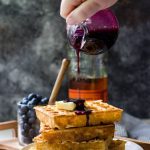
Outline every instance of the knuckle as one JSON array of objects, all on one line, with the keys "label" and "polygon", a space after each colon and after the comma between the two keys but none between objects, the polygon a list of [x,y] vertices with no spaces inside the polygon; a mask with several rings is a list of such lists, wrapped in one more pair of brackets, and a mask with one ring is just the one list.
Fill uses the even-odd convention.
[{"label": "knuckle", "polygon": [[61,9],[60,12],[60,16],[64,18],[68,17],[67,16],[67,13]]},{"label": "knuckle", "polygon": [[83,9],[79,11],[78,14],[77,14],[80,19],[85,19],[87,16],[87,11]]},{"label": "knuckle", "polygon": [[63,17],[64,17],[64,13],[63,15],[62,11],[60,11],[60,16]]},{"label": "knuckle", "polygon": [[82,3],[84,1],[82,0],[72,0],[72,5],[76,6]]},{"label": "knuckle", "polygon": [[64,18],[65,20],[67,16],[61,13],[60,12],[60,16]]},{"label": "knuckle", "polygon": [[111,6],[119,0],[94,0],[95,4],[99,5],[99,7],[103,8],[107,8]]}]

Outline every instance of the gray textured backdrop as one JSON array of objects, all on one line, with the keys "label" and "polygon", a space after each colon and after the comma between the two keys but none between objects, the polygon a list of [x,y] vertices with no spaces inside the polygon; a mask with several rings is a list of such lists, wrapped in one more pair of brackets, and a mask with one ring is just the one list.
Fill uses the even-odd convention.
[{"label": "gray textured backdrop", "polygon": [[[60,1],[52,0],[0,0],[0,121],[16,118],[16,104],[22,97],[31,92],[39,93],[42,95],[49,96],[56,76],[61,63],[62,58],[66,56],[66,45],[67,43],[65,29],[65,22],[59,15],[59,5]],[[111,103],[124,109],[129,113],[135,116],[145,118],[150,116],[150,109],[149,105],[150,99],[150,37],[150,22],[149,18],[150,0],[145,0],[139,1],[133,0],[131,1],[123,0],[113,7],[120,23],[120,32],[118,40],[115,46],[109,53],[109,91],[110,103]],[[58,97],[65,97],[66,93],[66,82],[64,82],[63,87]]]}]

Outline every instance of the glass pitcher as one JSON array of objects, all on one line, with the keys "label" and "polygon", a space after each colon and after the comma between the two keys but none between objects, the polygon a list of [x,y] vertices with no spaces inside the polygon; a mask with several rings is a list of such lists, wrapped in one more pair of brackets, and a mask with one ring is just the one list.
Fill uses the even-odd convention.
[{"label": "glass pitcher", "polygon": [[75,50],[83,52],[90,55],[96,55],[104,52],[111,48],[113,44],[114,44],[116,40],[118,35],[119,25],[116,17],[110,9],[106,9],[98,12],[96,14],[89,18],[85,20],[85,21],[78,25],[67,25],[67,34],[69,41],[70,44]]}]

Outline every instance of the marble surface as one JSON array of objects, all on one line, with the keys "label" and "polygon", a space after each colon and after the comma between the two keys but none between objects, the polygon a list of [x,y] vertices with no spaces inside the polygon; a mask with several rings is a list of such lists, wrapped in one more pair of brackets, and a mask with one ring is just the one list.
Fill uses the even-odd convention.
[{"label": "marble surface", "polygon": [[[32,1],[24,0],[0,0],[0,121],[16,118],[16,103],[29,93],[32,92],[38,93],[44,96],[49,96],[61,63],[62,58],[66,57],[66,44],[67,42],[65,38],[65,23],[63,19],[59,16],[59,4],[54,0],[30,0]],[[62,90],[59,96],[64,97],[66,89],[65,83],[64,81]]]},{"label": "marble surface", "polygon": [[150,33],[150,17],[149,13],[150,5],[150,1],[146,0],[141,1],[131,0],[133,1],[126,0],[128,1],[124,0],[118,4],[114,9],[116,13],[120,23],[120,33],[117,42],[114,47],[112,51],[110,51],[109,56],[109,85],[110,97],[111,103],[122,108],[129,113],[137,117],[146,118],[150,117],[150,109],[149,105],[150,101]]},{"label": "marble surface", "polygon": [[[0,0],[0,121],[16,119],[16,103],[30,92],[35,92],[45,96],[49,96],[51,91],[62,60],[67,54],[67,44],[65,28],[65,22],[59,15],[59,5],[60,1],[52,0],[7,0]],[[146,118],[150,118],[150,109],[149,105],[150,101],[150,37],[150,21],[149,8],[150,4],[149,0],[138,1],[134,0],[131,1],[123,0],[113,7],[120,23],[120,33],[116,44],[109,53],[109,93],[110,103],[122,108],[127,112],[137,117]],[[67,89],[66,80],[63,83],[59,97],[65,98]]]}]

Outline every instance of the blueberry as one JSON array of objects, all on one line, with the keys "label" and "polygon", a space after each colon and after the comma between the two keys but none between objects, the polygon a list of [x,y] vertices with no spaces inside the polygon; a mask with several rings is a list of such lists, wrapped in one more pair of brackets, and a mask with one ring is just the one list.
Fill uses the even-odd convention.
[{"label": "blueberry", "polygon": [[84,105],[80,104],[82,105],[79,104],[76,106],[76,110],[80,110],[80,111],[84,110]]},{"label": "blueberry", "polygon": [[30,110],[27,112],[27,116],[30,117],[35,117],[36,119],[36,115],[34,110]]},{"label": "blueberry", "polygon": [[26,115],[22,115],[21,118],[21,119],[23,122],[27,122],[28,118]]},{"label": "blueberry", "polygon": [[33,105],[37,105],[39,101],[37,98],[32,98],[31,102]]},{"label": "blueberry", "polygon": [[40,105],[44,105],[41,101],[37,104]]},{"label": "blueberry", "polygon": [[29,105],[28,107],[29,109],[33,109],[34,105]]},{"label": "blueberry", "polygon": [[23,128],[25,128],[23,129],[27,131],[31,128],[30,127],[28,123],[24,123]]},{"label": "blueberry", "polygon": [[36,128],[36,124],[31,124],[31,128],[34,128],[32,129]]},{"label": "blueberry", "polygon": [[24,128],[24,122],[20,122],[20,127],[22,131]]},{"label": "blueberry", "polygon": [[18,112],[20,116],[24,115],[24,111],[23,113],[20,109]]},{"label": "blueberry", "polygon": [[23,126],[23,124],[28,122],[28,119],[24,120],[23,120],[21,117],[19,121],[18,119],[20,125],[21,125],[22,128]]},{"label": "blueberry", "polygon": [[37,94],[37,99],[40,101],[42,98],[42,96]]},{"label": "blueberry", "polygon": [[28,123],[28,119],[26,120],[21,120],[21,124],[22,123],[25,124],[23,123]]},{"label": "blueberry", "polygon": [[29,101],[28,104],[28,108],[32,109],[34,106],[33,102],[31,101]]},{"label": "blueberry", "polygon": [[34,129],[30,129],[29,132],[29,136],[32,138],[36,136],[36,133]]},{"label": "blueberry", "polygon": [[49,99],[46,97],[42,99],[40,103],[41,105],[45,105],[48,104]]},{"label": "blueberry", "polygon": [[28,96],[28,100],[32,100],[30,99],[35,98],[37,97],[36,94],[32,93],[31,92]]},{"label": "blueberry", "polygon": [[26,136],[28,135],[28,131],[27,133],[23,128],[21,131],[21,135]]},{"label": "blueberry", "polygon": [[32,142],[32,138],[26,137],[22,137],[22,141],[27,144],[33,143]]},{"label": "blueberry", "polygon": [[34,117],[32,117],[28,119],[28,121],[31,125],[32,124],[36,122],[36,118]]},{"label": "blueberry", "polygon": [[20,111],[25,114],[26,112],[27,114],[28,108],[26,105],[21,105]]},{"label": "blueberry", "polygon": [[21,104],[25,104],[25,106],[28,102],[28,97],[27,99],[26,97],[22,99]]}]

